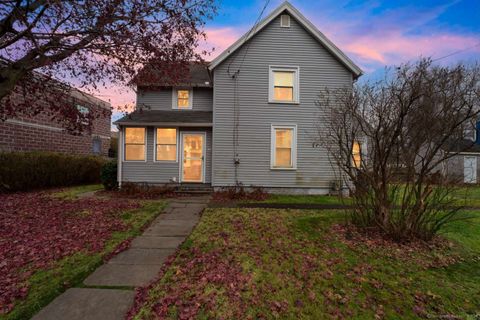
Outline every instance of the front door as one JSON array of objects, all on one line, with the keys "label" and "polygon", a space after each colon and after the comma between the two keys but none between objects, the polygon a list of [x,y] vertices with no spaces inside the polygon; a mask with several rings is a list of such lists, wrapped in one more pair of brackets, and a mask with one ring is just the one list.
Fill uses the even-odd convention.
[{"label": "front door", "polygon": [[464,159],[464,182],[467,183],[476,183],[477,181],[477,158],[474,156],[465,156]]},{"label": "front door", "polygon": [[205,133],[182,133],[182,157],[181,178],[181,182],[204,182],[204,157]]}]

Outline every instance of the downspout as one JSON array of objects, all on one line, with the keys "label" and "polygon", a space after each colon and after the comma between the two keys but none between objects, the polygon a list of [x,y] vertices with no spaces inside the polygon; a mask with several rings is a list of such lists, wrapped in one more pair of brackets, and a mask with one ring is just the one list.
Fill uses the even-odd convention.
[{"label": "downspout", "polygon": [[122,170],[123,146],[123,142],[122,144],[123,138],[123,129],[122,127],[117,125],[118,131],[119,129],[118,140],[118,144],[117,161],[118,159],[117,168],[117,177],[118,187],[121,188],[122,184]]}]

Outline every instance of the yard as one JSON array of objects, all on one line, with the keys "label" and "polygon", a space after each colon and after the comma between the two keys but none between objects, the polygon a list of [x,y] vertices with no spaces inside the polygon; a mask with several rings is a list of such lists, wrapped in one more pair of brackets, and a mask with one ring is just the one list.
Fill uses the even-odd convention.
[{"label": "yard", "polygon": [[128,244],[128,239],[140,234],[141,229],[156,217],[165,205],[164,201],[142,201],[122,199],[98,198],[82,197],[83,193],[98,190],[100,185],[76,187],[53,191],[4,194],[0,195],[0,270],[0,319],[27,319],[69,287],[80,286],[84,278],[110,256]]},{"label": "yard", "polygon": [[139,319],[161,318],[232,319],[268,319],[272,318],[299,319],[347,318],[364,319],[384,318],[388,319],[435,318],[474,318],[480,316],[480,212],[463,212],[472,216],[472,220],[459,221],[444,231],[443,240],[438,240],[432,245],[416,244],[412,247],[396,245],[374,237],[368,238],[349,232],[339,224],[343,219],[341,211],[333,211],[219,208],[207,210],[195,230],[183,245],[175,259],[171,260],[157,282],[138,292],[135,306],[130,312],[130,318]]}]

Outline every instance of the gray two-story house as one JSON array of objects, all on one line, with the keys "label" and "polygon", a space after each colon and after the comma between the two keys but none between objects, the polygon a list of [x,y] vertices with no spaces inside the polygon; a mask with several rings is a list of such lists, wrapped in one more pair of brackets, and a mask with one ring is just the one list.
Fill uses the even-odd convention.
[{"label": "gray two-story house", "polygon": [[362,71],[293,6],[286,1],[260,22],[250,31],[207,65],[191,64],[188,81],[181,85],[172,86],[164,83],[156,86],[137,87],[137,110],[116,122],[120,133],[118,182],[132,182],[158,184],[173,183],[203,183],[218,188],[237,185],[262,187],[272,192],[315,193],[328,193],[336,177],[326,150],[316,143],[319,129],[327,118],[321,114],[315,102],[321,89],[351,87]]}]

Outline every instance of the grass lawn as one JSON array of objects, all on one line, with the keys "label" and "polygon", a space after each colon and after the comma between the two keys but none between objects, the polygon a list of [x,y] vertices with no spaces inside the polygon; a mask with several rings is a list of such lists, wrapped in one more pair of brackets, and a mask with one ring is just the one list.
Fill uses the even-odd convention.
[{"label": "grass lawn", "polygon": [[55,192],[51,195],[54,197],[71,200],[75,199],[80,195],[84,193],[96,191],[104,189],[102,184],[93,184],[91,185],[84,185],[67,188],[62,189],[61,191]]},{"label": "grass lawn", "polygon": [[350,204],[351,200],[347,197],[342,198],[338,196],[320,195],[283,195],[271,194],[267,199],[259,202],[265,203],[286,204]]},{"label": "grass lawn", "polygon": [[[104,258],[119,248],[127,239],[141,234],[141,229],[158,215],[167,203],[163,201],[143,201],[112,199],[100,199],[92,198],[76,199],[76,194],[98,189],[98,186],[86,186],[63,190],[64,197],[50,192],[42,193],[37,192],[6,195],[1,199],[10,201],[14,210],[7,205],[0,212],[0,228],[8,224],[13,215],[17,215],[13,221],[19,234],[18,239],[14,235],[0,234],[0,255],[5,264],[0,264],[2,271],[0,281],[9,285],[10,295],[4,293],[0,298],[10,304],[10,310],[0,314],[0,319],[28,319],[69,287],[81,286],[84,279],[97,267],[102,264]],[[30,242],[32,252],[23,253]],[[42,225],[46,232],[36,228],[37,224]],[[12,256],[7,250],[14,251]],[[52,229],[58,228],[56,234]],[[19,293],[26,293],[19,297]],[[22,246],[17,244],[23,241]],[[13,297],[13,301],[7,302]]]},{"label": "grass lawn", "polygon": [[403,246],[387,244],[381,241],[352,241],[337,223],[343,220],[341,212],[331,211],[260,209],[208,209],[203,215],[199,224],[184,244],[176,258],[172,261],[159,281],[139,293],[137,304],[131,311],[132,318],[139,319],[163,318],[228,319],[323,319],[327,318],[380,319],[408,319],[445,317],[455,315],[461,318],[474,319],[480,315],[480,213],[473,213],[474,219],[467,221],[459,221],[444,231],[444,236],[451,240],[449,245],[427,247],[421,246],[415,250],[408,250]]},{"label": "grass lawn", "polygon": [[[326,195],[284,195],[270,194],[266,200],[257,201],[261,203],[284,204],[342,204],[347,205],[351,204],[351,199],[347,197],[332,196]],[[480,207],[480,186],[468,186],[466,187],[461,187],[453,192],[452,196],[458,206],[476,207]],[[254,202],[252,201],[243,201],[246,202]]]}]

